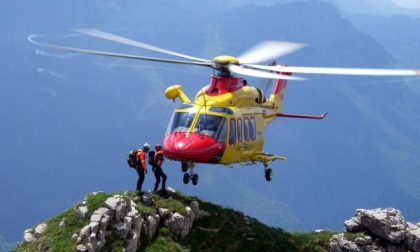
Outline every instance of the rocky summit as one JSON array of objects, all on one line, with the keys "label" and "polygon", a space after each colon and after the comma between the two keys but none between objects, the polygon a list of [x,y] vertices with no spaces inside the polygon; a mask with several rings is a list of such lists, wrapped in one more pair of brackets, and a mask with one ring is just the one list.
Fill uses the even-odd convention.
[{"label": "rocky summit", "polygon": [[227,209],[199,199],[195,197],[187,196],[169,188],[166,192],[154,193],[146,192],[140,197],[133,192],[110,193],[98,192],[89,194],[72,208],[67,210],[55,217],[24,231],[23,240],[14,250],[19,251],[87,251],[91,252],[96,251],[328,251],[329,240],[334,233],[327,231],[318,231],[310,233],[290,233],[278,228],[269,227],[261,223],[256,219],[231,209]]},{"label": "rocky summit", "polygon": [[420,252],[420,223],[414,224],[406,221],[400,211],[392,208],[376,209],[371,210],[357,209],[354,217],[344,222],[344,233],[337,234],[332,237],[330,241],[330,251],[335,252],[353,252],[376,251],[383,251],[402,252],[411,251]]},{"label": "rocky summit", "polygon": [[344,222],[344,232],[339,234],[330,231],[318,230],[309,233],[295,232],[286,232],[281,229],[269,227],[252,218],[234,210],[221,207],[194,197],[184,195],[170,188],[166,192],[153,193],[147,192],[139,196],[133,192],[113,193],[96,192],[88,195],[74,206],[55,217],[28,229],[23,232],[23,240],[14,251],[72,251],[85,252],[108,251],[125,251],[129,252],[142,251],[303,251],[308,252],[317,251],[350,252],[381,251],[386,252],[413,251],[420,252],[420,223],[414,224],[406,221],[400,211],[392,208],[367,210],[363,209],[356,210],[355,216]]}]

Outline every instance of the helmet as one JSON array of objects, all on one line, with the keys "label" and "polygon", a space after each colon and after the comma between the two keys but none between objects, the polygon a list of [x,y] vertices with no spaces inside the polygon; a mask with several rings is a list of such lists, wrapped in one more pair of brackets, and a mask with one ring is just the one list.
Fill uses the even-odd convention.
[{"label": "helmet", "polygon": [[161,150],[162,148],[163,147],[159,144],[156,144],[155,149],[157,151]]},{"label": "helmet", "polygon": [[150,145],[147,143],[146,142],[143,146],[143,149],[147,151],[150,149]]}]

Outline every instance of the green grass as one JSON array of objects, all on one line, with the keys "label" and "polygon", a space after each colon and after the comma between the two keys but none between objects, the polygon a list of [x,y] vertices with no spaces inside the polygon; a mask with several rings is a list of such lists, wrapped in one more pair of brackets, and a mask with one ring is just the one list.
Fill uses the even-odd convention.
[{"label": "green grass", "polygon": [[152,193],[152,197],[156,208],[164,208],[168,209],[171,213],[177,212],[181,214],[186,214],[186,207],[183,202],[174,198],[173,196],[168,198],[161,198],[160,196],[153,194]]},{"label": "green grass", "polygon": [[298,249],[303,252],[315,252],[328,251],[329,245],[329,239],[336,233],[329,231],[324,231],[316,233],[314,232],[309,233],[305,233],[299,232],[291,233],[292,237],[292,239]]},{"label": "green grass", "polygon": [[159,229],[156,238],[151,243],[147,244],[149,246],[145,247],[141,247],[140,251],[149,252],[185,252],[190,251],[189,247],[187,246],[182,245],[178,242],[176,241],[175,237],[171,234],[167,228],[164,227]]},{"label": "green grass", "polygon": [[350,241],[354,241],[357,238],[363,238],[368,235],[367,233],[363,232],[345,232],[344,235],[345,238]]},{"label": "green grass", "polygon": [[[64,251],[62,252],[71,251],[75,251],[76,241],[71,239],[71,237],[74,233],[78,234],[81,228],[87,224],[87,220],[81,220],[76,217],[73,209],[69,209],[56,217],[46,221],[47,227],[46,231],[39,240],[33,242],[28,244],[23,244],[17,247],[16,247],[14,251],[28,251],[26,252],[35,251]],[[58,226],[63,217],[65,218],[66,226],[65,228],[61,228]]]},{"label": "green grass", "polygon": [[[75,210],[72,208],[67,210],[55,217],[46,221],[47,227],[45,232],[40,239],[29,244],[23,244],[16,247],[14,251],[20,252],[27,251],[27,252],[36,251],[61,251],[66,252],[75,250],[76,242],[77,241],[70,239],[74,233],[78,234],[81,228],[88,224],[90,217],[94,210],[95,210],[104,204],[104,201],[112,194],[98,193],[96,195],[90,194],[87,197],[86,201],[88,208],[88,213],[85,218],[81,219],[77,218],[75,214]],[[59,224],[64,217],[66,224],[64,228],[60,228]]]}]

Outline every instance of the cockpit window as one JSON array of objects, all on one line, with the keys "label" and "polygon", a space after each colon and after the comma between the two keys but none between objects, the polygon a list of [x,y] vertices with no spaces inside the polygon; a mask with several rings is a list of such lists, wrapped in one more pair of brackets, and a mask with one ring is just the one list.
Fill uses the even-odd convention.
[{"label": "cockpit window", "polygon": [[196,114],[195,112],[175,112],[172,117],[167,130],[167,134],[175,132],[187,132],[190,128]]},{"label": "cockpit window", "polygon": [[194,132],[198,132],[200,134],[206,135],[211,137],[222,143],[225,143],[226,139],[226,124],[225,119],[224,117],[206,114],[200,114],[199,118],[195,126],[194,131]]}]

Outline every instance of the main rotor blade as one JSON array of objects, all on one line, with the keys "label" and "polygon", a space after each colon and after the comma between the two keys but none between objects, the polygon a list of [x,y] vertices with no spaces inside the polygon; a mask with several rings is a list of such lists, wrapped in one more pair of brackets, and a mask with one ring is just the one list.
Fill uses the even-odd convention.
[{"label": "main rotor blade", "polygon": [[48,44],[40,43],[34,40],[35,37],[39,37],[39,35],[30,35],[27,39],[32,43],[36,44],[36,45],[50,48],[58,50],[68,51],[73,52],[87,54],[105,56],[123,58],[140,60],[153,61],[179,64],[198,65],[203,66],[212,67],[212,62],[202,62],[186,61],[167,59],[158,58],[141,56],[135,55],[115,53],[113,52],[102,51],[86,49],[70,47]]},{"label": "main rotor blade", "polygon": [[402,69],[377,69],[355,68],[337,68],[315,67],[305,67],[283,66],[279,65],[273,66],[255,65],[247,64],[244,66],[257,69],[273,71],[287,73],[296,73],[317,74],[340,75],[361,75],[384,76],[420,76],[420,70]]},{"label": "main rotor blade", "polygon": [[92,28],[88,28],[86,29],[75,29],[73,30],[77,32],[83,34],[116,42],[136,47],[141,48],[148,50],[175,56],[192,60],[204,62],[209,62],[209,60],[198,58],[191,56],[179,53],[165,49],[150,45],[130,39],[116,35],[102,31],[98,29]]},{"label": "main rotor blade", "polygon": [[257,70],[244,68],[240,66],[236,65],[229,65],[229,70],[236,73],[250,76],[263,78],[276,79],[295,80],[306,80],[303,78],[293,76],[285,75]]},{"label": "main rotor blade", "polygon": [[304,47],[305,45],[300,43],[296,43],[283,41],[265,41],[255,46],[240,56],[238,58],[241,63],[245,63],[253,64],[262,62],[267,60],[276,59],[279,57],[292,53]]}]

